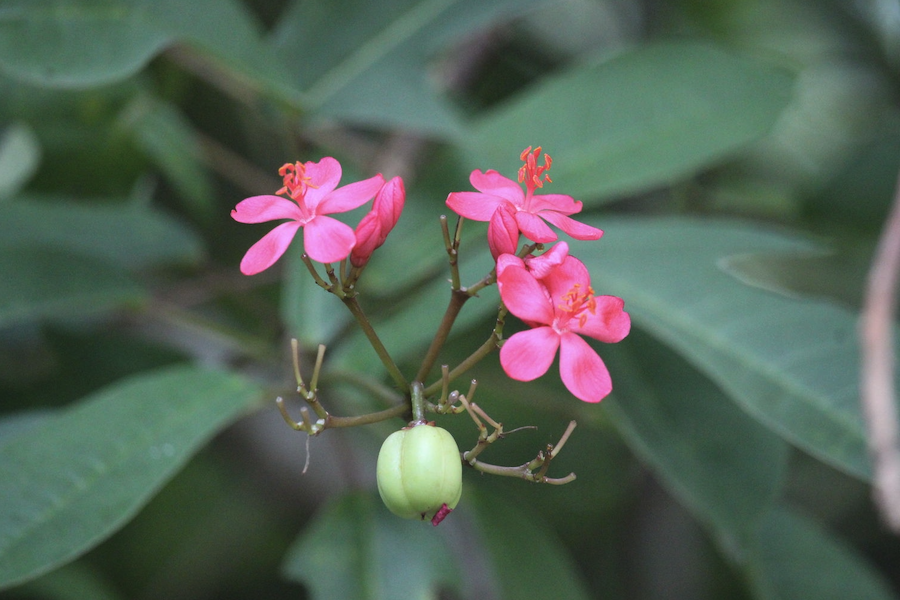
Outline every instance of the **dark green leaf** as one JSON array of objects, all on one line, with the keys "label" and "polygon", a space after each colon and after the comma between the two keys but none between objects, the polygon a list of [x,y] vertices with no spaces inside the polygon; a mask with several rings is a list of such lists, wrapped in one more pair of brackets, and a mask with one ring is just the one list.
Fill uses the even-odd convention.
[{"label": "dark green leaf", "polygon": [[261,391],[240,377],[189,367],[175,367],[128,379],[91,396],[0,447],[0,543],[0,589],[26,581],[77,557],[121,527],[209,438],[256,403]]},{"label": "dark green leaf", "polygon": [[54,250],[45,250],[34,247],[6,248],[0,247],[0,281],[4,282],[0,288],[0,327],[37,319],[76,316],[101,312],[128,302],[138,302],[144,298],[143,289],[125,274],[106,263],[90,258]]},{"label": "dark green leaf", "polygon": [[745,551],[761,517],[769,511],[780,490],[787,460],[787,444],[728,399],[707,379],[659,345],[649,343],[642,331],[632,331],[629,339],[612,348],[602,347],[603,356],[613,375],[616,395],[602,404],[635,452],[654,469],[662,481],[694,514],[699,521],[712,525],[719,541],[733,555],[738,556]]},{"label": "dark green leaf", "polygon": [[851,312],[827,302],[794,300],[741,284],[717,266],[725,256],[750,252],[787,252],[810,247],[802,241],[739,222],[679,219],[593,219],[587,221],[607,231],[600,244],[573,244],[574,251],[594,272],[594,290],[623,297],[634,322],[670,345],[711,378],[755,418],[821,460],[862,479],[871,476],[864,428],[858,405],[858,354],[855,317]]},{"label": "dark green leaf", "polygon": [[771,512],[760,526],[758,551],[750,565],[751,581],[759,598],[763,600],[790,600],[802,598],[814,598],[818,600],[890,600],[897,598],[885,580],[856,552],[810,519],[786,509],[779,509]]},{"label": "dark green leaf", "polygon": [[554,191],[589,200],[593,197],[609,197],[657,186],[692,174],[767,133],[791,98],[793,79],[788,73],[759,61],[737,56],[710,45],[694,42],[672,42],[643,46],[610,58],[605,56],[537,85],[481,120],[465,142],[482,170],[495,169],[513,179],[520,164],[517,154],[527,147],[541,145],[553,158]]},{"label": "dark green leaf", "polygon": [[13,248],[26,245],[40,245],[66,252],[74,252],[130,268],[143,268],[174,261],[195,261],[202,252],[199,239],[183,225],[160,212],[137,206],[101,205],[56,201],[38,201],[34,199],[0,204],[0,248]]},{"label": "dark green leaf", "polygon": [[376,493],[358,493],[345,496],[327,508],[298,539],[286,555],[282,569],[287,578],[304,583],[311,591],[314,598],[352,600],[435,597],[438,588],[459,580],[459,574],[451,559],[445,536],[428,522],[401,519],[388,512]]}]

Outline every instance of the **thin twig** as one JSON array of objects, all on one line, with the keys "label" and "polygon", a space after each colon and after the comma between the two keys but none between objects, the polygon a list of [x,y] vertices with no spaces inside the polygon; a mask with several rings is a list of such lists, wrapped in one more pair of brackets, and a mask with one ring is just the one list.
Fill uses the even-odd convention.
[{"label": "thin twig", "polygon": [[900,439],[894,382],[893,317],[896,306],[897,279],[900,272],[900,179],[898,185],[892,209],[884,228],[869,274],[860,327],[862,363],[861,400],[868,427],[868,443],[874,469],[873,492],[884,521],[893,532],[900,533]]}]

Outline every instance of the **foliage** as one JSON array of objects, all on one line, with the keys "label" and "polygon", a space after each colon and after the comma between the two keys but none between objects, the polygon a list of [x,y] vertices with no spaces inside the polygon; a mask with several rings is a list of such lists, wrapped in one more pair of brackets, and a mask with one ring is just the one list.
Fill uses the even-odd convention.
[{"label": "foliage", "polygon": [[[872,473],[859,403],[859,352],[856,328],[860,286],[900,168],[898,21],[880,16],[880,2],[817,3],[806,0],[636,2],[561,0],[548,3],[474,0],[282,1],[5,0],[0,8],[0,542],[0,596],[9,598],[244,597],[388,598],[898,598],[900,542],[880,527],[869,489]],[[280,421],[273,399],[280,395],[295,410],[289,339],[298,338],[302,368],[312,365],[319,342],[328,345],[319,386],[329,408],[350,416],[384,409],[374,392],[395,384],[337,299],[321,291],[303,264],[299,238],[275,266],[249,278],[238,270],[243,253],[272,226],[236,224],[228,214],[246,197],[276,193],[279,165],[335,156],[349,181],[403,175],[407,195],[402,215],[359,281],[360,300],[401,372],[416,370],[448,302],[448,268],[439,221],[448,192],[469,190],[469,171],[493,169],[513,178],[522,149],[539,145],[554,158],[553,191],[584,202],[580,220],[605,232],[599,243],[566,239],[591,272],[594,290],[623,298],[634,329],[616,346],[595,343],[612,376],[613,393],[599,405],[579,402],[559,381],[558,368],[528,384],[507,378],[494,351],[473,370],[479,406],[506,425],[504,437],[485,451],[493,463],[520,464],[577,420],[578,426],[550,470],[579,477],[564,487],[544,486],[464,471],[462,501],[439,528],[394,517],[379,502],[374,478],[378,447],[402,420],[322,433],[309,441]],[[493,285],[465,304],[439,363],[457,364],[492,334],[499,296]],[[466,220],[458,254],[463,283],[474,283],[492,268],[484,224]],[[435,416],[465,451],[479,436],[466,414]]]}]

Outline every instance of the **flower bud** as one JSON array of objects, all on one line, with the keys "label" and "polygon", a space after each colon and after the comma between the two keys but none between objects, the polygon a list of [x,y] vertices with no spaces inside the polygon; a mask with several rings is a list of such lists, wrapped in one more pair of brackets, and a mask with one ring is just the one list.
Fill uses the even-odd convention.
[{"label": "flower bud", "polygon": [[396,515],[404,518],[430,520],[435,526],[458,504],[462,489],[462,467],[458,446],[450,433],[443,429],[432,425],[420,423],[393,433],[383,443],[377,462],[377,482],[380,495],[387,508]]}]

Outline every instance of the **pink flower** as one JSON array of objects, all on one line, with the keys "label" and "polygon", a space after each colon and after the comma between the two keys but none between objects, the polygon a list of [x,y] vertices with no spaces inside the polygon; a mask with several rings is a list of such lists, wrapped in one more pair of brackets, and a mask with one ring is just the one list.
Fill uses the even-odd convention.
[{"label": "pink flower", "polygon": [[405,199],[405,190],[402,178],[394,177],[382,186],[375,198],[372,210],[363,217],[355,231],[356,242],[350,255],[351,262],[355,267],[360,267],[366,264],[374,251],[384,243],[388,234],[396,224],[404,207]]},{"label": "pink flower", "polygon": [[552,182],[545,171],[549,170],[553,160],[548,155],[544,154],[544,165],[537,166],[537,158],[541,151],[540,147],[533,150],[529,147],[520,155],[525,164],[520,168],[518,180],[525,183],[526,188],[524,192],[519,184],[491,169],[483,173],[479,170],[472,171],[469,182],[480,192],[456,192],[449,194],[446,204],[459,215],[477,221],[489,221],[499,206],[508,205],[514,214],[519,230],[529,239],[535,242],[544,243],[555,241],[557,236],[544,221],[545,220],[561,229],[573,238],[583,240],[595,240],[603,236],[601,230],[573,220],[568,216],[582,211],[582,203],[567,195],[553,194],[534,195],[535,189],[543,187],[544,182]]},{"label": "pink flower", "polygon": [[512,379],[530,381],[546,373],[559,350],[561,380],[573,395],[586,402],[598,402],[612,391],[611,377],[604,363],[593,349],[581,336],[585,335],[604,342],[613,343],[622,340],[630,331],[630,317],[624,310],[624,300],[613,296],[595,296],[586,267],[577,259],[557,251],[532,259],[533,270],[525,261],[508,254],[501,256],[497,263],[498,283],[502,300],[511,313],[523,320],[531,329],[513,334],[501,347],[500,359],[503,369]]},{"label": "pink flower", "polygon": [[278,171],[284,180],[284,186],[276,193],[286,195],[290,199],[272,195],[254,196],[241,201],[230,214],[235,220],[244,223],[258,223],[281,219],[290,219],[276,227],[250,248],[241,261],[241,273],[252,275],[267,269],[281,257],[300,228],[304,228],[304,250],[311,259],[324,263],[340,261],[349,255],[356,241],[353,229],[337,220],[324,215],[348,211],[357,208],[372,198],[385,182],[380,175],[336,189],[342,174],[340,163],[334,158],[326,157],[317,162],[286,164]]}]

